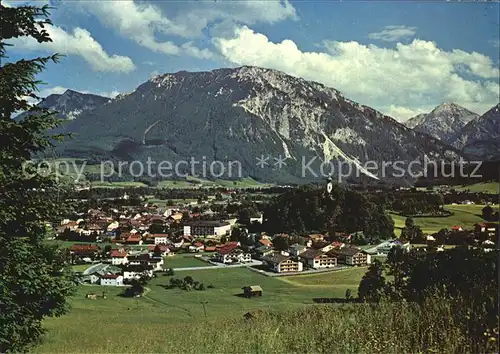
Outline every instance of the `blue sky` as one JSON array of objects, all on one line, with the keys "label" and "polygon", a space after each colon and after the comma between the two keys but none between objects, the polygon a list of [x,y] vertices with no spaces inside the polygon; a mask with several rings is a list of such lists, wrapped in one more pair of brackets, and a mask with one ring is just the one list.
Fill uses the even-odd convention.
[{"label": "blue sky", "polygon": [[[58,52],[67,54],[62,63],[50,66],[40,77],[48,84],[43,87],[42,94],[59,93],[67,88],[113,96],[120,92],[129,92],[154,75],[182,70],[197,71],[231,66],[254,65],[281,70],[295,76],[320,82],[340,90],[349,98],[375,108],[400,120],[431,109],[440,103],[453,101],[481,114],[499,101],[499,3],[370,1],[222,1],[88,1],[50,1],[57,8],[51,11],[54,27],[50,29],[54,43],[41,45],[30,40],[17,40],[8,53],[13,61],[21,57]],[[10,0],[2,4],[17,6],[27,2]]]}]

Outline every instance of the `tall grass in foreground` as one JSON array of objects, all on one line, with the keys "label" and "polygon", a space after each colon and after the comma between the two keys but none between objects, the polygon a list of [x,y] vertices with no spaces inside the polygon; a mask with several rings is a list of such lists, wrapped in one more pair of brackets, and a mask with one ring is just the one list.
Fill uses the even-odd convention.
[{"label": "tall grass in foreground", "polygon": [[97,342],[92,348],[81,348],[76,340],[71,347],[59,348],[60,352],[70,353],[77,352],[121,353],[130,352],[155,353],[292,353],[468,353],[496,352],[498,341],[472,337],[467,329],[467,318],[458,318],[453,312],[454,306],[442,298],[431,298],[422,306],[404,302],[396,303],[328,305],[312,305],[298,311],[275,312],[257,311],[253,319],[235,318],[213,320],[204,318],[197,322],[164,325],[160,324],[143,331],[140,325],[127,324],[127,336],[106,333],[102,341]]},{"label": "tall grass in foreground", "polygon": [[324,305],[311,307],[295,312],[270,314],[262,313],[256,319],[227,321],[219,324],[205,325],[200,323],[194,327],[178,328],[185,334],[174,342],[166,351],[176,352],[245,353],[412,353],[420,352],[463,353],[489,352],[491,349],[468,335],[464,320],[459,322],[452,313],[452,307],[446,301],[439,299],[431,299],[422,307],[407,303],[382,303],[375,305],[363,304],[339,306]]}]

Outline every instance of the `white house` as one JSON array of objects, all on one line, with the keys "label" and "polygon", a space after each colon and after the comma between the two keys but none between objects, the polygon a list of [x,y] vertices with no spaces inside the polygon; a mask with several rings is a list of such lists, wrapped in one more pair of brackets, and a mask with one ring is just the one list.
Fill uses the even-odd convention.
[{"label": "white house", "polygon": [[157,234],[159,235],[154,235],[154,243],[155,245],[162,244],[167,244],[168,239],[168,235],[166,234]]},{"label": "white house", "polygon": [[337,258],[319,250],[309,249],[299,255],[300,260],[309,267],[314,269],[331,268],[337,266]]},{"label": "white house", "polygon": [[105,274],[107,275],[102,275],[100,279],[100,285],[103,286],[122,286],[124,277],[122,275],[112,274]]},{"label": "white house", "polygon": [[396,240],[384,242],[377,247],[377,252],[380,253],[384,254],[388,254],[393,247],[400,247],[403,249],[407,251],[410,249],[410,243],[408,242],[403,242],[399,240],[396,239]]},{"label": "white house", "polygon": [[169,247],[165,245],[157,245],[155,246],[149,246],[148,249],[150,257],[152,257],[154,256],[154,252],[155,250],[159,251],[159,255],[162,257],[169,255],[170,251]]},{"label": "white house", "polygon": [[168,217],[173,214],[174,210],[175,209],[167,208],[163,214],[164,217]]},{"label": "white house", "polygon": [[251,254],[242,250],[237,242],[233,242],[235,243],[230,243],[220,248],[216,256],[217,261],[225,264],[232,263],[243,263],[252,261]]},{"label": "white house", "polygon": [[119,227],[119,223],[116,221],[114,221],[107,226],[107,232],[112,231],[118,228]]},{"label": "white house", "polygon": [[269,255],[262,258],[263,261],[266,262],[270,270],[278,273],[295,272],[301,272],[303,269],[303,263],[299,261],[293,257],[278,253],[274,253],[276,254]]},{"label": "white house", "polygon": [[495,247],[495,243],[493,241],[489,240],[486,240],[482,242],[482,246],[484,247],[484,252],[488,252],[493,251]]},{"label": "white house", "polygon": [[231,227],[230,223],[226,222],[214,221],[196,221],[188,224],[183,227],[183,231],[184,236],[221,236],[229,234]]},{"label": "white house", "polygon": [[146,275],[150,277],[153,277],[153,271],[152,269],[148,269],[148,270],[139,271],[125,270],[123,273],[123,278],[126,279],[138,279],[144,275]]},{"label": "white house", "polygon": [[181,248],[184,243],[184,240],[182,239],[178,242],[173,242],[174,249],[175,248]]},{"label": "white house", "polygon": [[289,251],[292,256],[297,256],[301,253],[305,252],[307,248],[305,245],[294,244],[289,247]]},{"label": "white house", "polygon": [[138,254],[140,255],[133,256],[129,256],[129,264],[133,266],[141,266],[146,267],[150,266],[155,271],[159,271],[163,269],[163,266],[164,262],[162,257],[151,257],[150,254]]},{"label": "white house", "polygon": [[194,252],[192,253],[199,252],[200,252],[204,250],[204,245],[201,243],[197,242],[192,245],[189,246],[189,252]]},{"label": "white house", "polygon": [[250,223],[256,222],[262,224],[263,222],[263,215],[261,214],[257,217],[251,217],[250,219]]}]

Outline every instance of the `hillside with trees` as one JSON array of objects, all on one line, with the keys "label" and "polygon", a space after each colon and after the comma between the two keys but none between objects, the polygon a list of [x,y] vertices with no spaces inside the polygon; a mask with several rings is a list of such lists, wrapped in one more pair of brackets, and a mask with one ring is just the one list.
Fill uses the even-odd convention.
[{"label": "hillside with trees", "polygon": [[266,231],[274,233],[286,232],[292,234],[297,234],[311,232],[327,232],[331,234],[340,233],[351,233],[362,231],[367,237],[375,239],[386,239],[393,236],[394,223],[381,204],[377,204],[368,195],[352,190],[340,185],[334,185],[332,192],[327,195],[323,189],[310,185],[305,185],[282,194],[274,198],[267,207],[264,214],[265,222],[264,227]]}]

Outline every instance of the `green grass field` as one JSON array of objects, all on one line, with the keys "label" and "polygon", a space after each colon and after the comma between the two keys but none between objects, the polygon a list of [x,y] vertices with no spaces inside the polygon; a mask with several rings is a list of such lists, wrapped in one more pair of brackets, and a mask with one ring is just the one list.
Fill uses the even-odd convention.
[{"label": "green grass field", "polygon": [[178,268],[199,267],[207,267],[212,266],[211,264],[206,262],[191,255],[184,255],[180,254],[172,256],[165,257],[163,266],[165,269],[170,268]]},{"label": "green grass field", "polygon": [[499,194],[500,192],[500,183],[496,182],[489,182],[485,183],[479,183],[470,185],[466,185],[457,187],[453,187],[457,190],[462,191],[468,190],[471,192],[480,192],[494,194]]},{"label": "green grass field", "polygon": [[74,272],[82,272],[84,271],[90,267],[90,265],[86,264],[82,264],[80,265],[74,265],[71,267]]},{"label": "green grass field", "polygon": [[[414,217],[415,224],[419,226],[424,233],[433,233],[437,232],[443,228],[451,228],[452,226],[459,225],[466,229],[472,229],[475,223],[485,222],[484,221],[481,216],[481,211],[484,205],[446,205],[444,208],[451,211],[455,214],[447,217]],[[400,231],[404,226],[406,217],[390,213],[391,216],[395,223],[395,230],[396,236],[400,236]],[[498,208],[498,205],[492,205],[493,208]]]},{"label": "green grass field", "polygon": [[[268,277],[244,268],[222,269],[209,269],[205,270],[177,272],[176,277],[192,276],[196,280],[215,287],[204,291],[185,291],[178,289],[164,289],[171,277],[160,275],[152,280],[144,297],[135,299],[118,296],[123,289],[112,287],[90,286],[80,286],[71,301],[71,309],[69,314],[58,318],[45,319],[44,324],[48,331],[42,343],[35,351],[40,353],[71,352],[164,352],[169,350],[165,345],[165,338],[179,325],[210,321],[220,322],[239,318],[248,311],[258,309],[273,311],[293,310],[312,304],[315,297],[344,297],[346,286],[350,286],[354,295],[359,283],[362,269],[358,268],[331,274],[331,279],[324,274],[308,276],[307,282],[299,277],[278,278]],[[248,299],[240,296],[242,287],[248,285],[260,285],[263,289],[263,297]],[[93,292],[100,295],[105,290],[108,299],[89,300],[85,298],[86,293]],[[207,317],[205,319],[202,301],[206,302]]]},{"label": "green grass field", "polygon": [[284,278],[280,278],[298,286],[328,286],[334,288],[339,288],[343,287],[350,288],[355,293],[361,279],[367,270],[367,267],[359,267],[355,268],[351,268],[344,270],[340,270],[331,272],[315,274],[310,274],[294,276]]},{"label": "green grass field", "polygon": [[92,182],[92,186],[96,188],[119,188],[140,187],[147,187],[147,185],[141,182],[136,182],[132,181],[128,182],[107,182],[95,181],[97,182]]}]

